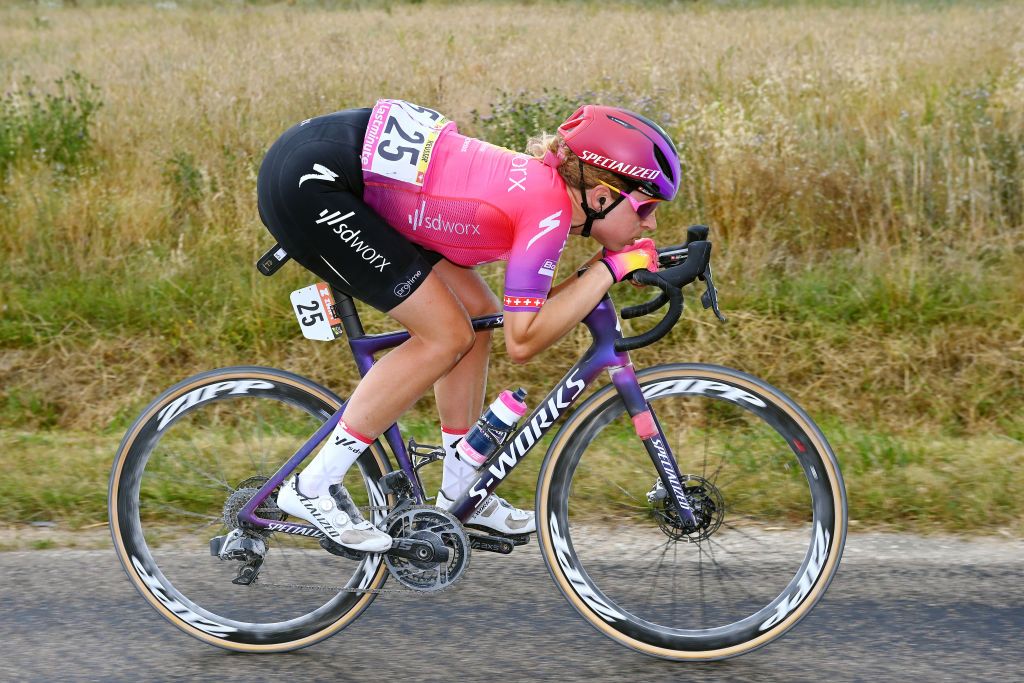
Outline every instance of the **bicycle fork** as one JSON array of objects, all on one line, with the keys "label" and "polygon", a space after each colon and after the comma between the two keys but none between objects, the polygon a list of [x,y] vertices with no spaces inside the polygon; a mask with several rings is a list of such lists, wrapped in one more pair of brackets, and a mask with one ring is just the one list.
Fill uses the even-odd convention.
[{"label": "bicycle fork", "polygon": [[671,503],[684,525],[695,528],[698,524],[692,505],[682,486],[682,475],[667,439],[651,407],[644,396],[631,363],[625,366],[609,369],[612,381],[624,402],[637,434],[644,445],[657,471]]}]

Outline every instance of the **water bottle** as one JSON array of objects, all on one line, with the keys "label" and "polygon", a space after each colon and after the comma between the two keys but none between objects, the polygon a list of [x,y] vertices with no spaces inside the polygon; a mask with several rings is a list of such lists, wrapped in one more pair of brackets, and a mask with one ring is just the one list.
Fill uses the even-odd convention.
[{"label": "water bottle", "polygon": [[518,388],[515,392],[503,391],[484,413],[473,427],[459,443],[456,448],[459,459],[477,469],[492,455],[512,431],[516,423],[527,411],[527,406],[524,401],[527,392],[522,388]]}]

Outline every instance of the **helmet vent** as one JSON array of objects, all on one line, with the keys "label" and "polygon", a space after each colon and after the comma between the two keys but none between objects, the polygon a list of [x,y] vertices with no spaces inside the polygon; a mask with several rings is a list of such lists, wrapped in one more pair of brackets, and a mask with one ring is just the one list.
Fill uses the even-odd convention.
[{"label": "helmet vent", "polygon": [[628,122],[616,117],[612,115],[607,115],[607,118],[616,123],[628,129],[637,130],[637,128]]},{"label": "helmet vent", "polygon": [[676,179],[675,175],[675,171],[662,151],[657,145],[654,145],[654,151],[655,157],[663,173],[674,183]]}]

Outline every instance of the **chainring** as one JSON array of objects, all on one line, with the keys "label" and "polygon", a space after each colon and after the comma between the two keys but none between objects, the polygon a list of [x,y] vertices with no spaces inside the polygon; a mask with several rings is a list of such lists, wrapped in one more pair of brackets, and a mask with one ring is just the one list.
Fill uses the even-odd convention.
[{"label": "chainring", "polygon": [[448,589],[463,576],[470,563],[470,544],[459,520],[444,510],[428,505],[412,505],[399,510],[384,520],[383,527],[393,538],[409,538],[431,542],[440,541],[449,551],[449,558],[442,562],[426,562],[397,557],[385,554],[384,560],[392,576],[403,585],[419,592],[435,592]]}]

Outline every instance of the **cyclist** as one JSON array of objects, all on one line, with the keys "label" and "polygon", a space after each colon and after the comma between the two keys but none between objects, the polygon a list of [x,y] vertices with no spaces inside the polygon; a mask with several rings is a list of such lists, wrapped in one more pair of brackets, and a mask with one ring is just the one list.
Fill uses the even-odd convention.
[{"label": "cyclist", "polygon": [[[655,229],[657,203],[673,199],[680,183],[678,152],[666,132],[647,118],[620,108],[583,105],[552,134],[531,140],[524,155],[459,134],[455,124],[435,111],[399,100],[379,100],[372,109],[346,110],[306,120],[286,131],[270,148],[257,175],[260,218],[293,259],[338,289],[386,313],[410,331],[410,339],[380,359],[358,384],[335,431],[302,473],[284,483],[277,501],[283,511],[312,523],[334,541],[353,549],[381,552],[390,548],[391,538],[364,520],[339,482],[360,453],[433,385],[446,453],[437,506],[447,509],[468,484],[475,470],[457,458],[455,445],[483,411],[491,333],[473,331],[470,318],[503,310],[506,350],[514,362],[525,363],[564,336],[594,308],[610,287],[637,269],[656,269],[657,257],[653,241],[640,236]],[[535,516],[491,494],[467,523],[504,535],[535,532]],[[555,269],[569,234],[593,237],[604,248],[577,274],[552,287]],[[498,260],[508,261],[501,303],[473,267]]]}]

